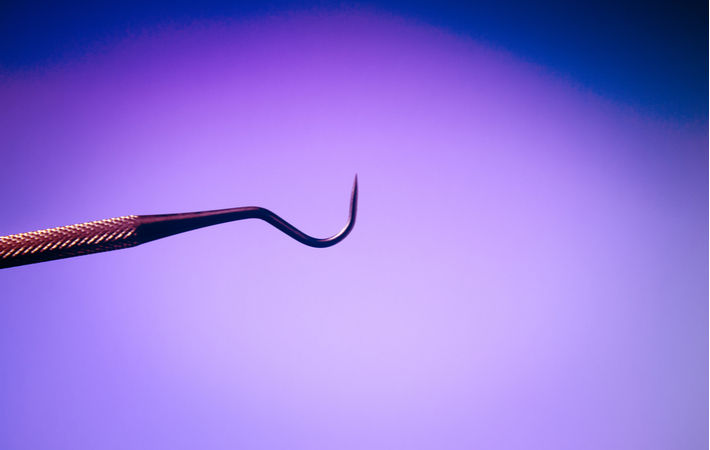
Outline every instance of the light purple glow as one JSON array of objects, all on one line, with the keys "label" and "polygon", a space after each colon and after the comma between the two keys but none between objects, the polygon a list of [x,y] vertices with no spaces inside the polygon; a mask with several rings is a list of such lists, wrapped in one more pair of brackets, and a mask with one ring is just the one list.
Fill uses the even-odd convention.
[{"label": "light purple glow", "polygon": [[361,195],[358,222],[351,236],[332,249],[316,250],[301,245],[261,222],[249,221],[192,232],[132,249],[0,271],[0,448],[198,448],[646,449],[693,448],[707,443],[707,295],[707,127],[677,127],[644,120],[511,57],[443,33],[394,19],[361,13],[301,16],[163,30],[142,36],[42,73],[5,78],[0,85],[0,198],[3,206],[2,235],[123,215],[168,213],[253,205],[267,207],[311,235],[327,237],[344,226],[352,177],[359,173]]}]

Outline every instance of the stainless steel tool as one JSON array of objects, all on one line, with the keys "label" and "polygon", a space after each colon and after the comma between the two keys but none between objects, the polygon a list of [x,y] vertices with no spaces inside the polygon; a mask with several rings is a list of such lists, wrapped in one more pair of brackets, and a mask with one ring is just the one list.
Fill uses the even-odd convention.
[{"label": "stainless steel tool", "polygon": [[0,237],[0,269],[4,268],[132,247],[155,240],[192,230],[227,222],[253,218],[264,220],[298,241],[308,246],[321,248],[332,246],[343,240],[352,230],[356,221],[358,188],[356,175],[351,195],[349,219],[345,227],[337,234],[327,239],[319,239],[308,236],[269,210],[259,207],[246,207],[179,214],[126,216]]}]

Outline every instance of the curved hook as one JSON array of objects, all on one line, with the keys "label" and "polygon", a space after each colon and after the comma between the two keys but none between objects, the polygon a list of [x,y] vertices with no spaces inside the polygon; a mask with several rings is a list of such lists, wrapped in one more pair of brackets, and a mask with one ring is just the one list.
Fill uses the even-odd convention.
[{"label": "curved hook", "polygon": [[323,248],[332,246],[343,240],[352,230],[355,224],[357,214],[358,184],[356,174],[351,195],[349,219],[345,227],[337,234],[329,238],[321,239],[312,237],[302,232],[276,214],[267,209],[259,207],[244,207],[191,213],[145,216],[137,216],[137,234],[142,243],[147,242],[183,232],[218,224],[252,218],[260,219],[267,222],[301,243],[312,247]]},{"label": "curved hook", "polygon": [[260,213],[259,218],[269,223],[291,237],[304,244],[312,247],[323,248],[332,246],[343,240],[352,230],[355,224],[357,213],[358,190],[357,177],[356,174],[351,194],[349,218],[344,228],[338,233],[331,237],[323,239],[314,238],[305,234],[282,219],[279,216],[268,210],[263,208],[258,208]]}]

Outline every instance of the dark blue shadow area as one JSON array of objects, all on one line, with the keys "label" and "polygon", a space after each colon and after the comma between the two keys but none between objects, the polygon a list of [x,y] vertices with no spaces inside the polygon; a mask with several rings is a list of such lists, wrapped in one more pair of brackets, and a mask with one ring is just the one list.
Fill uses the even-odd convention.
[{"label": "dark blue shadow area", "polygon": [[[543,65],[595,92],[625,103],[651,114],[682,121],[708,121],[708,2],[692,0],[668,1],[631,1],[563,2],[555,0],[531,1],[513,0],[479,1],[370,0],[359,2],[353,6],[385,11],[446,28],[456,33],[467,35],[505,49],[532,62]],[[0,67],[10,70],[28,68],[84,52],[87,47],[107,39],[117,38],[155,24],[221,17],[242,17],[293,9],[336,8],[354,5],[346,2],[273,0],[269,1],[183,0],[138,1],[134,0],[93,2],[77,0],[61,2],[42,0],[4,1],[0,5]]]}]

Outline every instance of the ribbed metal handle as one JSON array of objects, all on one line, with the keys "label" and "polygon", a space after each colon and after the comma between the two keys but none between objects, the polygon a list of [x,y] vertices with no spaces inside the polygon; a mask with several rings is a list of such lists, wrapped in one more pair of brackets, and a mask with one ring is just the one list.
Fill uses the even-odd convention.
[{"label": "ribbed metal handle", "polygon": [[140,243],[137,237],[138,216],[133,215],[54,228],[0,237],[0,268],[4,268],[82,255],[102,252],[135,246]]}]

